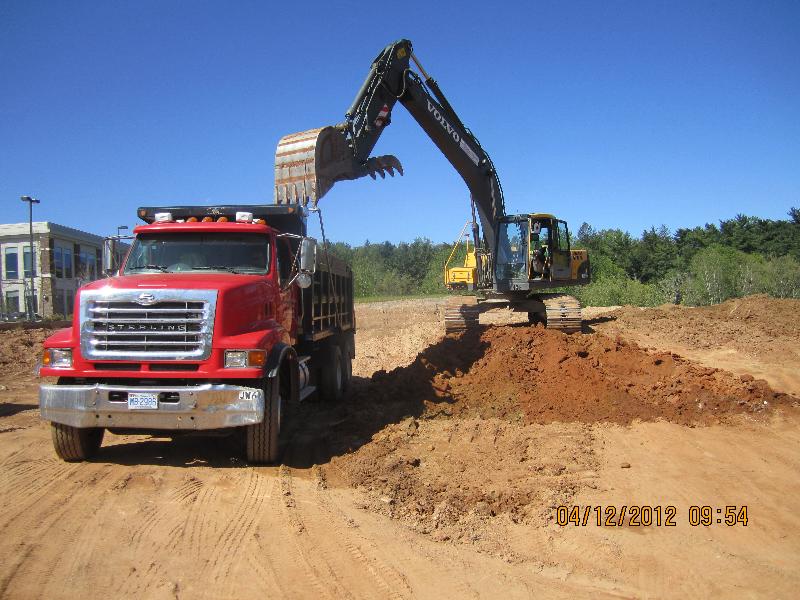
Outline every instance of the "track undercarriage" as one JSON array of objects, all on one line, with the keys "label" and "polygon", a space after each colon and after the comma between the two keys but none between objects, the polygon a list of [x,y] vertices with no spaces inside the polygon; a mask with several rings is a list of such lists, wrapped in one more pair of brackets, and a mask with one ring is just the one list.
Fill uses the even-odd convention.
[{"label": "track undercarriage", "polygon": [[501,297],[480,299],[475,296],[454,296],[449,298],[445,308],[445,329],[447,333],[464,331],[478,326],[480,313],[493,309],[508,307],[517,312],[526,312],[530,323],[543,323],[547,328],[570,334],[580,332],[582,328],[582,316],[580,303],[575,297],[560,293],[542,293],[519,301],[506,299]]}]

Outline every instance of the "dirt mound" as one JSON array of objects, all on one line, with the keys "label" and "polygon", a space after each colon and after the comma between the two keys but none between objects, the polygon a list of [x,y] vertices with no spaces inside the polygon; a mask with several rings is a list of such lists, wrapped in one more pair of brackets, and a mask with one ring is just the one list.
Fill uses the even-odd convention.
[{"label": "dirt mound", "polygon": [[514,326],[487,329],[460,337],[447,337],[418,356],[412,364],[389,373],[379,372],[373,376],[369,393],[383,398],[398,395],[421,400],[429,417],[440,414],[504,418],[526,423],[577,422],[610,422],[628,424],[635,420],[650,421],[662,419],[681,424],[718,422],[734,414],[764,412],[792,398],[770,388],[765,381],[746,376],[740,378],[720,370],[699,366],[670,353],[645,351],[635,344],[600,334],[568,336],[536,326]]},{"label": "dirt mound", "polygon": [[494,554],[503,554],[503,533],[491,527],[495,516],[511,522],[535,526],[545,525],[551,518],[556,506],[567,503],[598,467],[591,428],[554,424],[543,426],[521,426],[496,419],[480,419],[420,420],[409,418],[401,423],[388,426],[373,437],[372,441],[354,454],[335,459],[332,463],[345,472],[347,483],[364,493],[362,506],[403,521],[416,530],[440,540],[457,540],[472,543]]},{"label": "dirt mound", "polygon": [[648,309],[633,307],[624,307],[608,314],[621,328],[647,331],[651,334],[670,334],[672,341],[694,348],[712,348],[729,345],[744,353],[756,355],[766,353],[775,354],[777,359],[783,350],[780,340],[800,341],[800,301],[791,299],[775,299],[761,294],[744,298],[730,300],[718,305],[703,307],[686,307],[669,305]]},{"label": "dirt mound", "polygon": [[600,334],[567,336],[538,326],[518,325],[488,328],[458,336],[447,336],[425,350],[408,366],[377,373],[354,392],[336,437],[348,445],[331,461],[343,483],[362,491],[364,507],[401,520],[415,529],[439,538],[473,543],[490,552],[502,554],[494,517],[531,526],[546,525],[557,505],[566,504],[584,487],[593,484],[598,463],[593,451],[595,431],[591,424],[662,420],[685,425],[718,423],[740,414],[761,416],[797,401],[792,397],[772,390],[765,381],[701,366],[666,352],[650,352],[624,340]]},{"label": "dirt mound", "polygon": [[22,380],[32,380],[34,368],[41,357],[41,350],[43,341],[52,334],[54,330],[43,328],[32,329],[15,328],[0,333],[0,381],[7,382],[18,382]]},{"label": "dirt mound", "polygon": [[766,295],[754,295],[743,298],[729,300],[721,304],[707,307],[700,307],[696,309],[697,315],[703,315],[711,319],[722,320],[739,324],[744,323],[757,326],[766,332],[774,336],[784,336],[800,338],[800,301],[793,299],[780,299],[772,298]]}]

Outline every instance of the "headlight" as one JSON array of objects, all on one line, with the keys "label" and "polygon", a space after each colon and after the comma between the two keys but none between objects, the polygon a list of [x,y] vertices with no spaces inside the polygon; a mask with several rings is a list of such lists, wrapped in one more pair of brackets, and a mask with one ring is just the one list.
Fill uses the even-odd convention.
[{"label": "headlight", "polygon": [[227,350],[225,353],[225,368],[238,368],[259,367],[264,366],[266,359],[266,352],[262,350]]},{"label": "headlight", "polygon": [[62,349],[48,348],[50,349],[45,349],[42,364],[44,367],[53,368],[72,368],[72,349]]},{"label": "headlight", "polygon": [[225,368],[247,368],[247,351],[232,351],[230,350],[225,352]]}]

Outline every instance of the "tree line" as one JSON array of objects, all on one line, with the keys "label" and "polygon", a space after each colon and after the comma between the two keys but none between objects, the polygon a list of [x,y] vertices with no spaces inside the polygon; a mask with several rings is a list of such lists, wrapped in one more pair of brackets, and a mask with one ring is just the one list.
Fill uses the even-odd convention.
[{"label": "tree line", "polygon": [[[614,305],[619,304],[654,305],[671,302],[693,305],[715,304],[730,298],[757,293],[763,293],[782,298],[800,298],[800,209],[792,208],[784,221],[741,215],[713,224],[671,231],[665,226],[648,228],[638,238],[620,229],[596,229],[584,222],[571,239],[571,247],[587,249],[590,255],[592,284],[568,289],[587,305]],[[330,251],[350,264],[354,272],[356,297],[375,297],[444,294],[443,269],[452,248],[452,244],[436,244],[427,239],[419,238],[410,243],[366,243],[356,247],[340,242],[329,244]],[[463,263],[463,245],[460,255],[454,258],[454,265]]]}]

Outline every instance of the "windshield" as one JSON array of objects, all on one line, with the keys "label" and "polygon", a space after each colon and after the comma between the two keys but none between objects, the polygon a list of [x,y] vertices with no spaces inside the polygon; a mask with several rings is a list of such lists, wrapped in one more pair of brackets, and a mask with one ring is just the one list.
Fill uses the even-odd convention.
[{"label": "windshield", "polygon": [[495,265],[496,275],[498,280],[517,279],[527,279],[528,249],[528,221],[500,223],[498,242],[497,256]]},{"label": "windshield", "polygon": [[151,272],[199,272],[216,271],[253,274],[266,274],[269,269],[269,259],[270,253],[268,236],[255,234],[215,233],[155,233],[139,235],[134,242],[124,269],[124,274],[135,274]]}]

